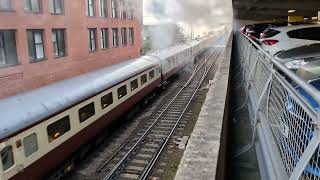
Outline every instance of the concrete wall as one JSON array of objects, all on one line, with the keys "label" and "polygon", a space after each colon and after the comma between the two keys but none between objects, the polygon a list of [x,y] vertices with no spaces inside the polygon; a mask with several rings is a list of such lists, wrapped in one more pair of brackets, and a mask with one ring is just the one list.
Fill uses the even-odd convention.
[{"label": "concrete wall", "polygon": [[[19,65],[11,67],[0,68],[0,98],[16,94],[24,91],[29,90],[78,75],[87,72],[106,66],[140,56],[141,38],[141,23],[142,17],[137,17],[143,14],[140,12],[134,12],[135,16],[133,20],[127,19],[111,19],[110,1],[108,1],[108,18],[99,17],[99,1],[95,0],[95,17],[86,17],[86,0],[64,0],[64,15],[51,15],[49,11],[49,0],[41,0],[43,9],[42,13],[38,14],[28,13],[24,11],[24,0],[12,0],[13,11],[0,11],[0,29],[12,29],[16,30],[16,39],[18,59]],[[111,47],[111,28],[121,28],[122,27],[134,27],[134,45],[128,45],[124,47],[101,49],[100,36],[100,28],[109,28],[109,47]],[[30,64],[27,41],[26,29],[44,29],[44,36],[46,60]],[[51,40],[53,28],[66,28],[66,43],[67,57],[55,58],[53,52],[53,46]],[[97,40],[98,50],[95,52],[89,52],[88,47],[88,28],[97,28]],[[134,9],[138,10],[142,9],[142,0],[134,0]],[[119,41],[121,41],[120,30],[119,30]]]}]

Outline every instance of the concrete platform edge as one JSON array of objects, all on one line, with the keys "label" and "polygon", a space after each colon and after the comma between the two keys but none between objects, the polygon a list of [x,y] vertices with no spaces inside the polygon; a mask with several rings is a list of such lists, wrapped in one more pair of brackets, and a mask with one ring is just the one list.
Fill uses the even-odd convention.
[{"label": "concrete platform edge", "polygon": [[223,178],[225,174],[226,148],[226,126],[225,124],[228,106],[228,93],[230,68],[232,41],[232,36],[231,35],[228,43],[224,50],[224,54],[219,57],[222,60],[214,77],[213,83],[208,92],[207,97],[201,110],[199,117],[182,158],[176,175],[174,180],[215,179],[219,179]]}]

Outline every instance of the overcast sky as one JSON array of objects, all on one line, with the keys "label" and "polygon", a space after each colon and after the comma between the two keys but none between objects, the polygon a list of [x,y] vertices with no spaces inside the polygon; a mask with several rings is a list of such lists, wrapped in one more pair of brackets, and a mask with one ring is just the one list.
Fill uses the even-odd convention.
[{"label": "overcast sky", "polygon": [[182,25],[188,35],[190,33],[191,25],[193,23],[195,33],[200,35],[204,32],[208,32],[209,30],[221,27],[221,23],[232,23],[232,5],[231,0],[143,0],[144,6],[144,24],[152,24],[162,22],[173,22]]}]

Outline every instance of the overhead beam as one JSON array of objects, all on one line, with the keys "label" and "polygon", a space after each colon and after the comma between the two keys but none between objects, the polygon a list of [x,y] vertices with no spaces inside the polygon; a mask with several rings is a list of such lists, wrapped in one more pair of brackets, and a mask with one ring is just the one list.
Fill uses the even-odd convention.
[{"label": "overhead beam", "polygon": [[303,10],[307,11],[308,10],[318,11],[320,6],[320,1],[303,1],[295,2],[297,1],[291,2],[276,1],[268,2],[264,1],[254,2],[237,0],[233,0],[233,7],[237,9],[240,8],[254,7],[258,8],[281,9],[286,10],[290,9]]}]

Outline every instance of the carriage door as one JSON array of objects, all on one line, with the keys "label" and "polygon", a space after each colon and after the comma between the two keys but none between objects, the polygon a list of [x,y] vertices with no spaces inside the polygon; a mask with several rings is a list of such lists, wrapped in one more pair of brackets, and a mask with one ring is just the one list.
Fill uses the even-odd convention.
[{"label": "carriage door", "polygon": [[4,33],[0,31],[0,64],[6,64],[5,57],[5,48],[4,37]]}]

